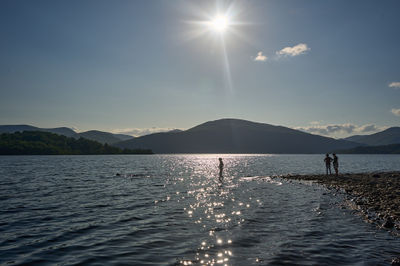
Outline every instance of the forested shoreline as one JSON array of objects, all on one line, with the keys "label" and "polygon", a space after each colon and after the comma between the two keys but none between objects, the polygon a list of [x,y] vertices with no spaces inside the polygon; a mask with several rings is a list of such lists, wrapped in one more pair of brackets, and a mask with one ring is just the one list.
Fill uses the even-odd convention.
[{"label": "forested shoreline", "polygon": [[74,138],[47,132],[35,131],[22,131],[24,132],[6,133],[0,134],[0,155],[84,155],[107,154],[152,154],[153,152],[148,149],[122,149],[83,138],[76,139]]}]

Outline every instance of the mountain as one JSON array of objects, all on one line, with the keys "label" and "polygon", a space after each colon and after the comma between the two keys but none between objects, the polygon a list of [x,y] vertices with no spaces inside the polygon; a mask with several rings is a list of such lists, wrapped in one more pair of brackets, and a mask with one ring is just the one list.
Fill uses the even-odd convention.
[{"label": "mountain", "polygon": [[129,135],[123,134],[112,134],[121,140],[122,141],[133,139],[134,137]]},{"label": "mountain", "polygon": [[69,137],[76,137],[77,133],[71,129],[66,127],[52,128],[40,128],[28,125],[0,125],[0,133],[10,133],[26,131],[41,131],[53,133],[66,136]]},{"label": "mountain", "polygon": [[338,150],[337,153],[346,154],[400,154],[400,144],[389,144],[391,145],[371,146],[361,146],[349,149],[343,150]]},{"label": "mountain", "polygon": [[130,148],[150,149],[156,153],[325,153],[333,150],[350,148],[360,145],[349,141],[335,139],[311,134],[296,130],[284,127],[236,119],[220,119],[222,120],[210,121],[181,132],[173,132],[157,133],[140,137],[134,139],[116,143],[115,146],[122,148]]},{"label": "mountain", "polygon": [[368,135],[357,135],[346,138],[344,139],[346,140],[359,143],[364,144],[371,146],[387,145],[392,144],[399,144],[400,142],[400,127],[392,127],[382,131],[374,134]]},{"label": "mountain", "polygon": [[70,137],[78,138],[82,137],[90,140],[97,141],[103,144],[107,143],[111,144],[122,141],[133,139],[134,137],[128,135],[120,134],[116,134],[94,130],[78,133],[71,129],[66,127],[52,128],[40,128],[29,125],[0,125],[0,133],[10,133],[26,131],[37,131],[48,132]]},{"label": "mountain", "polygon": [[81,132],[83,133],[78,133],[78,136],[81,137],[91,140],[97,141],[103,144],[107,143],[109,144],[113,144],[122,141],[130,139],[133,139],[133,137],[127,135],[113,134],[111,133],[94,130],[89,130],[91,131]]},{"label": "mountain", "polygon": [[168,133],[178,133],[183,131],[179,129],[178,129],[174,129],[167,132]]}]

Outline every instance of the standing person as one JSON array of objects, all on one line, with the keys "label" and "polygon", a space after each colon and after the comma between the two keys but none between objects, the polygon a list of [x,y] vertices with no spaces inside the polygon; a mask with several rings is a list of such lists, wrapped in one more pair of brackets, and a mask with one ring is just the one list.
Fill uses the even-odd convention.
[{"label": "standing person", "polygon": [[338,158],[334,152],[333,155],[333,166],[335,171],[335,175],[338,176],[338,166],[339,168]]},{"label": "standing person", "polygon": [[328,175],[328,170],[330,175],[331,173],[331,164],[332,158],[328,156],[330,155],[328,154],[326,154],[326,156],[324,160],[324,161],[326,165],[326,175]]},{"label": "standing person", "polygon": [[224,165],[222,159],[223,158],[219,158],[219,179],[222,183],[223,175],[223,169]]}]

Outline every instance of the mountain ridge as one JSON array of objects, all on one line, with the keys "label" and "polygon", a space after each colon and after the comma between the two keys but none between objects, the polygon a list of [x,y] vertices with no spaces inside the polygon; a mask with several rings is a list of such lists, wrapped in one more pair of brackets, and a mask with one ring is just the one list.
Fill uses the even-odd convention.
[{"label": "mountain ridge", "polygon": [[380,146],[385,145],[396,144],[400,143],[400,127],[391,127],[379,132],[368,135],[356,135],[345,138],[343,139],[371,146]]},{"label": "mountain ridge", "polygon": [[48,132],[57,134],[69,137],[78,138],[82,137],[90,140],[97,141],[103,144],[107,143],[111,145],[118,142],[126,140],[133,139],[134,137],[127,135],[121,134],[117,134],[96,130],[91,130],[79,133],[70,128],[66,127],[50,128],[41,128],[29,125],[23,125],[0,125],[0,133],[12,133],[26,131],[35,131]]},{"label": "mountain ridge", "polygon": [[281,126],[277,126],[268,124],[239,119],[225,118],[220,120],[209,121],[193,127],[181,132],[170,133],[166,132],[162,133],[156,133],[117,143],[115,145],[121,148],[144,148],[151,149],[156,153],[325,153],[337,149],[351,148],[359,145],[358,143],[330,138],[312,134]]}]

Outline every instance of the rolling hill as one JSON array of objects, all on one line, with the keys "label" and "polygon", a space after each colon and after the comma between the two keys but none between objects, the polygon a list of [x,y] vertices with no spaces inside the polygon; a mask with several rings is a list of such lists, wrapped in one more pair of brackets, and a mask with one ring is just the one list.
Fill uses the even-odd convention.
[{"label": "rolling hill", "polygon": [[400,127],[392,127],[382,131],[374,134],[368,135],[357,135],[346,138],[344,139],[346,140],[359,143],[364,144],[371,146],[377,146],[393,144],[400,144]]},{"label": "rolling hill", "polygon": [[335,151],[338,153],[345,154],[400,154],[400,144],[390,144],[390,145],[370,146],[361,146],[349,149]]},{"label": "rolling hill", "polygon": [[107,143],[108,144],[113,144],[122,141],[134,138],[131,136],[116,134],[94,130],[89,130],[91,131],[81,132],[83,133],[78,133],[78,136],[91,140],[97,141],[103,144]]},{"label": "rolling hill", "polygon": [[214,121],[210,121],[184,131],[174,132],[156,133],[117,143],[114,145],[121,148],[150,149],[156,153],[293,153],[325,153],[333,150],[353,148],[359,144],[344,140],[338,140],[331,138],[315,135],[284,127],[236,119],[221,119]]},{"label": "rolling hill", "polygon": [[120,134],[115,134],[107,132],[92,130],[84,132],[78,133],[71,129],[66,127],[52,128],[40,128],[29,125],[0,125],[0,133],[12,133],[26,131],[37,131],[48,132],[69,137],[78,138],[82,137],[90,140],[97,141],[103,144],[107,143],[108,144],[113,144],[122,141],[133,139],[134,137],[128,135]]},{"label": "rolling hill", "polygon": [[69,137],[76,137],[77,133],[73,130],[69,128],[65,127],[53,128],[40,128],[29,125],[0,125],[0,133],[10,133],[26,131],[40,131],[53,133],[66,136]]}]

